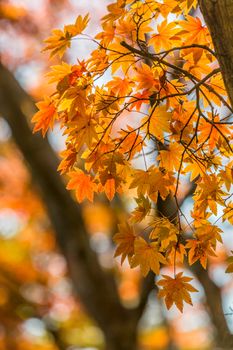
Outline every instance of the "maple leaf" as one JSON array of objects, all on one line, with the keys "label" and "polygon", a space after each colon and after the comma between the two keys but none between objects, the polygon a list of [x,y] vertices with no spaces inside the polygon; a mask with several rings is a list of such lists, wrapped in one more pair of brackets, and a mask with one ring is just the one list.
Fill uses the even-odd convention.
[{"label": "maple leaf", "polygon": [[195,18],[189,15],[187,15],[185,21],[180,21],[179,24],[181,26],[182,30],[176,34],[182,34],[185,39],[186,39],[186,44],[188,45],[189,43],[208,44],[210,41],[210,37],[209,32],[206,25],[203,25],[199,17]]},{"label": "maple leaf", "polygon": [[163,150],[159,151],[159,155],[158,155],[157,159],[160,160],[160,167],[164,168],[169,171],[178,170],[179,170],[181,163],[182,155],[184,151],[184,149],[180,144],[176,143],[171,143],[168,148],[167,150]]},{"label": "maple leaf", "polygon": [[179,230],[178,230],[177,226],[172,223],[171,221],[166,218],[156,218],[151,222],[150,227],[152,227],[152,230],[150,234],[150,239],[155,240],[158,244],[162,251],[166,251],[170,244],[172,244],[172,245],[178,241]]},{"label": "maple leaf", "polygon": [[165,258],[159,251],[159,249],[157,243],[147,243],[142,237],[138,237],[135,239],[134,246],[134,254],[135,254],[130,261],[130,264],[132,268],[138,266],[139,264],[143,276],[146,276],[149,272],[151,269],[155,274],[159,274],[160,268],[160,264],[167,264],[167,262]]},{"label": "maple leaf", "polygon": [[113,80],[112,80],[105,85],[110,89],[111,94],[113,94],[117,96],[121,96],[123,97],[129,95],[132,89],[132,87],[134,84],[130,79],[126,78],[123,79],[119,77],[114,77]]},{"label": "maple leaf", "polygon": [[144,90],[142,93],[138,93],[134,94],[132,98],[129,100],[130,106],[130,110],[133,110],[131,109],[136,108],[136,111],[140,111],[141,108],[143,104],[148,103],[150,95],[149,91],[148,90]]},{"label": "maple leaf", "polygon": [[90,18],[89,19],[89,14],[87,14],[84,16],[79,15],[76,20],[74,25],[67,25],[64,27],[64,31],[69,33],[71,36],[72,37],[76,36],[82,33],[83,31],[87,26],[89,22]]},{"label": "maple leaf", "polygon": [[224,170],[222,169],[219,174],[220,174],[221,177],[224,182],[225,185],[228,192],[230,191],[231,186],[233,182],[233,162],[230,162],[226,168]]},{"label": "maple leaf", "polygon": [[68,75],[72,72],[72,66],[68,64],[65,62],[61,62],[61,64],[59,65],[51,66],[51,71],[45,75],[49,78],[49,83],[56,83],[62,80]]},{"label": "maple leaf", "polygon": [[228,203],[228,204],[226,208],[224,208],[223,213],[224,211],[223,219],[222,217],[223,223],[226,219],[227,220],[232,224],[233,224],[233,203],[232,202]]},{"label": "maple leaf", "polygon": [[221,235],[222,231],[218,226],[211,224],[206,220],[206,221],[199,225],[196,230],[195,232],[195,236],[200,240],[205,241],[209,241],[214,248],[215,250],[216,246],[218,240],[221,244],[222,243],[222,239]]},{"label": "maple leaf", "polygon": [[106,47],[112,42],[115,36],[115,26],[110,22],[106,22],[102,24],[104,31],[99,33],[95,36],[95,39],[100,40],[101,45],[105,46]]},{"label": "maple leaf", "polygon": [[[142,63],[134,68],[136,73],[135,81],[138,83],[138,90],[143,89],[152,90],[158,90],[159,87],[156,79],[158,76],[159,75],[157,70],[152,70],[147,64],[143,63]],[[157,82],[157,87],[156,85]]]},{"label": "maple leaf", "polygon": [[137,192],[138,196],[148,194],[150,199],[156,202],[159,193],[164,200],[169,194],[174,185],[174,179],[171,173],[164,174],[158,169],[154,168],[152,165],[147,171],[141,170],[137,170],[134,172],[133,179],[132,183],[130,184],[130,188],[137,188]]},{"label": "maple leaf", "polygon": [[104,187],[107,198],[111,201],[112,200],[114,196],[116,191],[115,188],[115,179],[113,177],[109,177],[105,183]]},{"label": "maple leaf", "polygon": [[109,22],[111,23],[123,15],[124,15],[125,11],[124,5],[125,7],[125,1],[123,0],[117,0],[116,3],[113,3],[107,6],[109,13],[102,18],[103,23]]},{"label": "maple leaf", "polygon": [[69,48],[71,44],[71,38],[81,33],[86,27],[88,23],[89,19],[89,15],[87,14],[86,16],[82,17],[83,16],[78,16],[74,25],[66,25],[63,30],[58,29],[54,29],[52,32],[52,36],[51,36],[44,41],[47,45],[42,51],[51,51],[50,54],[51,59],[54,56],[58,54],[60,58],[63,56],[67,48]]},{"label": "maple leaf", "polygon": [[139,198],[135,198],[135,199],[137,203],[137,207],[132,211],[130,219],[130,222],[135,223],[140,222],[147,216],[151,209],[151,203],[148,198],[149,197],[144,197],[142,194]]},{"label": "maple leaf", "polygon": [[126,130],[121,130],[120,133],[119,142],[120,146],[119,149],[120,149],[122,153],[127,153],[128,155],[128,159],[132,159],[135,155],[136,153],[140,152],[144,144],[144,143],[141,136],[140,137],[139,133],[136,133],[132,127],[129,126],[128,125]]},{"label": "maple leaf", "polygon": [[75,190],[76,197],[79,203],[81,203],[86,197],[89,201],[93,202],[94,194],[95,191],[96,193],[96,185],[93,181],[90,175],[85,174],[81,169],[76,169],[76,170],[69,173],[68,175],[69,175],[71,179],[68,183],[66,188],[70,190]]},{"label": "maple leaf", "polygon": [[161,197],[164,201],[173,190],[174,186],[174,178],[172,173],[171,172],[165,173],[161,171],[158,169],[154,169],[151,173],[150,180],[150,185],[148,193],[149,197],[152,201],[157,202],[158,196],[159,193]]},{"label": "maple leaf", "polygon": [[[108,59],[109,57],[109,62],[111,62],[111,66],[112,74],[115,74],[117,70],[121,70],[126,75],[133,63],[134,64],[135,63],[135,59],[131,52],[126,48],[122,46],[122,37],[115,37],[115,38],[114,42],[110,44],[108,48],[109,50]],[[125,59],[121,59],[123,54]]]},{"label": "maple leaf", "polygon": [[200,261],[201,264],[206,270],[207,260],[209,256],[216,256],[215,251],[218,240],[221,244],[222,242],[221,234],[222,232],[220,228],[214,225],[212,225],[207,221],[196,228],[194,236],[198,239],[193,239],[187,240],[186,248],[190,248],[188,254],[189,264],[191,265],[197,261]]},{"label": "maple leaf", "polygon": [[186,160],[188,164],[185,168],[184,171],[186,173],[190,173],[190,181],[192,181],[198,177],[199,175],[203,176],[205,174],[206,166],[202,163],[204,162],[194,161],[191,159],[186,158]]},{"label": "maple leaf", "polygon": [[[170,127],[171,117],[171,113],[167,111],[167,110],[166,106],[159,106],[161,107],[153,108],[151,109],[151,113],[149,117],[148,116],[149,130],[150,134],[157,138],[159,141],[163,142],[164,140],[164,133],[172,132],[171,131]],[[141,121],[145,123],[145,120]]]},{"label": "maple leaf", "polygon": [[47,39],[44,42],[48,45],[41,51],[51,51],[50,56],[51,58],[57,54],[58,54],[61,59],[63,56],[66,50],[66,49],[70,47],[70,43],[71,37],[68,32],[66,33],[59,29],[56,29],[52,30],[52,36]]},{"label": "maple leaf", "polygon": [[201,143],[207,143],[212,151],[215,148],[217,143],[219,139],[223,137],[222,135],[228,136],[226,135],[230,132],[226,125],[216,124],[214,123],[219,123],[220,119],[217,115],[213,118],[211,114],[209,112],[208,115],[212,120],[209,121],[205,120],[201,121],[199,127],[200,134],[198,138]]},{"label": "maple leaf", "polygon": [[33,132],[37,132],[38,130],[42,130],[42,134],[44,137],[49,128],[53,129],[54,122],[58,117],[54,103],[50,98],[46,97],[45,97],[44,101],[39,102],[35,105],[38,107],[39,111],[33,116],[32,121],[32,122],[37,124],[34,127]]},{"label": "maple leaf", "polygon": [[189,13],[192,8],[196,9],[195,8],[197,7],[198,1],[199,0],[185,0],[180,2],[182,2],[182,6],[181,4],[180,6],[184,12],[185,14]]},{"label": "maple leaf", "polygon": [[68,147],[67,145],[67,149],[61,152],[60,155],[63,158],[58,168],[58,170],[62,173],[60,174],[67,173],[73,167],[77,159],[77,154],[76,150],[74,146],[70,144]]},{"label": "maple leaf", "polygon": [[122,255],[121,260],[121,264],[122,264],[127,256],[130,262],[130,260],[134,253],[134,243],[136,236],[133,227],[131,226],[126,222],[118,225],[119,233],[116,233],[113,238],[113,241],[118,245],[115,252],[115,257]]},{"label": "maple leaf", "polygon": [[175,304],[178,309],[182,312],[183,312],[183,306],[184,302],[188,303],[188,304],[192,305],[192,301],[190,296],[190,292],[195,292],[199,291],[196,289],[189,283],[192,279],[192,278],[185,276],[183,276],[183,272],[180,272],[173,278],[169,276],[165,275],[161,275],[164,277],[156,283],[159,287],[163,287],[159,291],[158,296],[160,297],[164,297],[167,308],[170,309],[173,304]]},{"label": "maple leaf", "polygon": [[173,22],[167,23],[167,20],[165,20],[157,26],[157,28],[158,34],[153,34],[148,43],[153,46],[156,53],[160,51],[162,49],[166,50],[170,49],[173,45],[176,45],[173,40],[180,40],[179,36],[175,36],[178,31],[176,27],[176,23]]},{"label": "maple leaf", "polygon": [[134,22],[129,16],[124,16],[124,17],[119,19],[116,24],[116,34],[121,35],[124,39],[126,38],[133,39],[133,41],[136,37],[136,26]]},{"label": "maple leaf", "polygon": [[51,72],[47,73],[46,75],[49,79],[49,83],[57,83],[57,89],[61,94],[66,91],[69,87],[73,85],[77,82],[78,78],[81,78],[84,72],[86,72],[86,65],[85,61],[79,61],[78,60],[79,64],[73,65],[68,64],[62,61],[60,65],[51,66]]},{"label": "maple leaf", "polygon": [[138,196],[146,194],[149,191],[150,187],[150,169],[147,171],[142,170],[138,169],[139,170],[135,170],[132,183],[131,183],[129,188],[137,188],[137,192]]},{"label": "maple leaf", "polygon": [[188,253],[188,260],[190,265],[194,264],[196,261],[200,261],[201,264],[204,269],[206,269],[207,261],[208,257],[211,256],[216,256],[216,255],[210,242],[209,241],[193,240],[187,240],[186,248],[190,248],[190,249]]},{"label": "maple leaf", "polygon": [[165,255],[168,261],[171,265],[174,265],[178,263],[176,262],[183,264],[184,260],[184,258],[187,254],[185,246],[183,244],[176,242],[175,242],[169,246],[171,247],[167,249],[165,253]]},{"label": "maple leaf", "polygon": [[208,206],[212,212],[216,215],[217,215],[217,203],[223,205],[224,205],[224,202],[223,197],[227,195],[227,193],[222,190],[222,179],[217,177],[215,174],[212,174],[208,176],[203,176],[202,181],[198,183],[198,184],[194,197],[197,201],[198,205],[199,208],[205,211]]},{"label": "maple leaf", "polygon": [[82,160],[83,158],[85,162],[85,169],[89,172],[92,168],[95,173],[97,173],[98,172],[100,168],[102,168],[103,163],[102,162],[103,159],[102,158],[104,154],[108,154],[108,153],[111,149],[111,145],[107,144],[103,142],[99,142],[98,147],[94,147],[96,148],[93,150],[87,149],[83,152],[82,156]]}]

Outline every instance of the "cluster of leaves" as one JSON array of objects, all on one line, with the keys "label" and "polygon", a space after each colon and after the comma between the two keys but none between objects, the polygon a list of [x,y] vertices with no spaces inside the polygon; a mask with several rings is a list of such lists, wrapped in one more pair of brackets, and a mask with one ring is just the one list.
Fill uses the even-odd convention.
[{"label": "cluster of leaves", "polygon": [[[182,263],[186,257],[190,265],[199,260],[205,269],[208,257],[215,255],[217,241],[221,242],[221,230],[215,221],[219,205],[223,207],[223,220],[233,222],[231,197],[229,193],[232,182],[232,108],[229,103],[209,32],[206,26],[198,16],[191,16],[197,5],[197,1],[163,0],[118,0],[108,6],[108,13],[102,18],[102,30],[94,39],[82,33],[88,24],[88,16],[78,17],[75,24],[65,26],[63,30],[54,30],[51,37],[47,39],[45,50],[51,51],[51,56],[58,55],[62,57],[74,37],[92,40],[96,45],[89,58],[72,65],[63,61],[58,65],[52,67],[48,75],[51,83],[57,84],[54,93],[38,104],[39,111],[34,117],[35,131],[41,130],[44,135],[58,120],[66,136],[66,149],[63,153],[59,170],[69,175],[70,179],[67,188],[75,191],[78,202],[88,199],[92,202],[95,194],[104,192],[110,201],[116,193],[120,195],[133,188],[136,196],[136,207],[130,215],[130,224],[121,224],[114,239],[117,245],[116,256],[121,255],[123,261],[127,257],[131,267],[140,266],[143,276],[151,270],[159,276],[161,265],[174,265],[174,278],[165,275],[157,284],[162,287],[160,295],[164,297],[168,308],[174,303],[182,311],[184,302],[191,304],[190,292],[196,291],[189,283],[191,279],[175,271],[176,263]],[[193,198],[192,222],[188,222],[181,208],[182,196],[182,181],[188,177],[194,193]],[[157,203],[168,198],[175,203],[175,213],[170,217],[161,217],[156,208]],[[135,234],[134,225],[140,225],[141,234]],[[81,158],[84,164],[82,169],[77,166]]]}]

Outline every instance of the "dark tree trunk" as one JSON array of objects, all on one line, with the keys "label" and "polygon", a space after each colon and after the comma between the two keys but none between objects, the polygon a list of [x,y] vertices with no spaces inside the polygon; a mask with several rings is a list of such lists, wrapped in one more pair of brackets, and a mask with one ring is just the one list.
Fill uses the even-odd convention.
[{"label": "dark tree trunk", "polygon": [[35,106],[29,95],[24,91],[10,72],[0,64],[0,114],[6,118],[11,128],[14,139],[31,169],[33,179],[39,187],[52,224],[58,245],[66,260],[75,293],[80,299],[89,314],[99,325],[106,337],[107,350],[136,350],[136,330],[139,317],[138,310],[130,311],[123,307],[120,301],[114,276],[111,270],[102,270],[96,255],[90,247],[88,235],[83,220],[80,206],[73,200],[57,170],[58,160],[47,141],[38,134],[33,134],[29,125],[31,116],[35,113]]},{"label": "dark tree trunk", "polygon": [[[232,107],[233,105],[233,0],[199,0],[199,4],[205,21],[209,29],[213,42],[225,85]],[[201,283],[202,283],[205,290],[212,320],[216,328],[217,339],[220,349],[233,349],[233,337],[228,331],[225,318],[221,311],[221,296],[218,288],[213,282],[209,281],[205,274],[198,270],[198,276]]]},{"label": "dark tree trunk", "polygon": [[209,276],[207,271],[203,269],[200,264],[194,264],[191,269],[196,275],[199,281],[202,285],[204,289],[206,297],[206,307],[211,320],[214,327],[215,332],[215,342],[218,349],[233,349],[233,336],[230,332],[222,309],[222,302],[221,291],[219,287],[213,282]]},{"label": "dark tree trunk", "polygon": [[228,93],[231,104],[233,107],[233,38],[233,0],[199,0],[199,3],[203,16],[208,27],[212,38],[216,53],[219,63],[223,77],[226,89]]},{"label": "dark tree trunk", "polygon": [[105,332],[106,344],[106,350],[138,350],[137,337],[137,325],[134,323],[128,322],[124,322],[122,319],[122,322],[117,324],[106,333]]}]

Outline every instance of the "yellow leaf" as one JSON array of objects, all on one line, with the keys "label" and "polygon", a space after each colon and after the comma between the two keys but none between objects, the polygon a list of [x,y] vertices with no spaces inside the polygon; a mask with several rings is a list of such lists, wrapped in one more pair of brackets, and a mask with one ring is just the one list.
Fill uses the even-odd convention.
[{"label": "yellow leaf", "polygon": [[160,288],[161,286],[163,288],[159,290],[158,296],[160,297],[164,297],[165,299],[165,303],[168,309],[170,309],[173,304],[175,303],[176,307],[182,312],[183,312],[183,303],[185,302],[191,305],[192,305],[192,301],[190,296],[190,292],[197,292],[197,288],[196,290],[189,282],[193,279],[192,278],[184,276],[182,276],[184,272],[180,272],[173,278],[164,274],[163,277],[157,284]]},{"label": "yellow leaf", "polygon": [[159,155],[158,155],[157,159],[160,160],[160,167],[165,168],[167,171],[180,170],[181,161],[183,160],[184,162],[184,159],[182,159],[182,155],[184,151],[184,149],[180,144],[176,143],[171,143],[168,148],[167,150],[163,150],[159,151]]},{"label": "yellow leaf", "polygon": [[118,245],[114,256],[116,257],[120,255],[122,255],[121,260],[121,264],[122,264],[127,256],[129,260],[133,256],[134,252],[134,242],[136,237],[135,234],[133,227],[131,226],[126,222],[118,225],[119,232],[115,234],[113,238],[114,242]]},{"label": "yellow leaf", "polygon": [[89,21],[89,14],[88,13],[85,17],[80,16],[79,15],[74,25],[66,25],[63,30],[63,31],[59,29],[54,29],[52,32],[52,36],[51,36],[47,39],[44,42],[48,45],[42,50],[45,51],[51,51],[50,56],[51,57],[56,56],[54,55],[58,54],[60,58],[65,54],[66,49],[70,47],[72,37],[73,37],[81,33],[86,27]]},{"label": "yellow leaf", "polygon": [[171,221],[166,218],[157,218],[149,225],[153,227],[153,228],[150,234],[150,239],[155,240],[162,251],[166,251],[170,244],[172,245],[178,241],[179,230],[178,230],[177,226],[172,223]]},{"label": "yellow leaf", "polygon": [[48,45],[41,51],[51,51],[50,54],[51,59],[54,56],[58,54],[61,59],[63,56],[66,50],[66,49],[70,47],[70,41],[71,37],[67,32],[67,36],[62,30],[56,29],[55,28],[52,32],[52,36],[45,40],[43,41]]},{"label": "yellow leaf", "polygon": [[164,133],[168,133],[171,132],[170,125],[171,117],[172,113],[168,112],[166,106],[163,106],[153,109],[153,107],[150,115],[148,119],[149,125],[149,130],[150,134],[162,142],[164,141]]},{"label": "yellow leaf", "polygon": [[149,197],[145,197],[142,195],[138,198],[136,198],[136,201],[138,205],[131,214],[130,221],[130,222],[135,223],[142,221],[150,211],[151,209],[151,204],[148,198]]},{"label": "yellow leaf", "polygon": [[158,33],[153,35],[149,41],[149,45],[153,46],[156,53],[157,53],[162,49],[167,50],[174,46],[176,41],[181,39],[177,36],[174,35],[179,31],[176,27],[176,23],[174,22],[167,23],[167,20],[165,20],[157,26],[157,29]]},{"label": "yellow leaf", "polygon": [[163,255],[159,252],[158,246],[157,243],[147,243],[142,237],[138,237],[135,239],[134,246],[134,252],[135,254],[130,261],[131,267],[135,267],[139,265],[143,276],[146,276],[149,272],[151,269],[155,274],[159,274],[160,270],[160,264],[166,264],[167,262]]}]

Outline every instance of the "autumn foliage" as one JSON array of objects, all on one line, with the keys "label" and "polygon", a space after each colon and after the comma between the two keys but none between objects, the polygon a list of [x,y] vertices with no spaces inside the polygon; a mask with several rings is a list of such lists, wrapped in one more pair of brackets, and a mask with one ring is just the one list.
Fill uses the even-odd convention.
[{"label": "autumn foliage", "polygon": [[[121,256],[122,264],[126,258],[132,268],[139,266],[144,277],[151,270],[159,277],[162,266],[170,266],[171,276],[165,275],[158,279],[159,295],[164,298],[168,309],[174,304],[182,311],[184,302],[192,304],[190,293],[198,291],[191,285],[191,278],[181,271],[187,262],[190,266],[198,261],[206,269],[208,257],[215,256],[217,244],[222,242],[218,213],[223,212],[221,219],[233,223],[232,209],[233,203],[229,194],[232,182],[232,108],[229,103],[209,32],[202,19],[191,15],[198,1],[156,0],[118,0],[108,6],[108,12],[102,19],[102,31],[91,39],[85,32],[90,16],[78,16],[75,23],[53,31],[51,37],[45,40],[45,51],[49,51],[51,57],[58,57],[60,64],[52,65],[48,74],[49,81],[54,87],[54,92],[37,105],[39,110],[34,117],[35,131],[41,130],[43,136],[58,121],[66,137],[66,147],[58,170],[69,177],[67,188],[73,190],[78,202],[93,201],[95,196],[104,193],[110,202],[115,197],[131,193],[135,199],[134,209],[129,214],[129,223],[119,223],[119,232],[113,237],[116,244],[116,256]],[[61,59],[76,38],[94,42],[96,46],[88,58],[71,65]],[[169,199],[174,202],[175,211],[173,217],[162,217],[157,209],[157,202]],[[185,188],[189,191],[194,188],[192,209],[190,213],[191,220],[186,218],[181,207]],[[229,258],[228,272],[232,272],[232,258]]]}]

